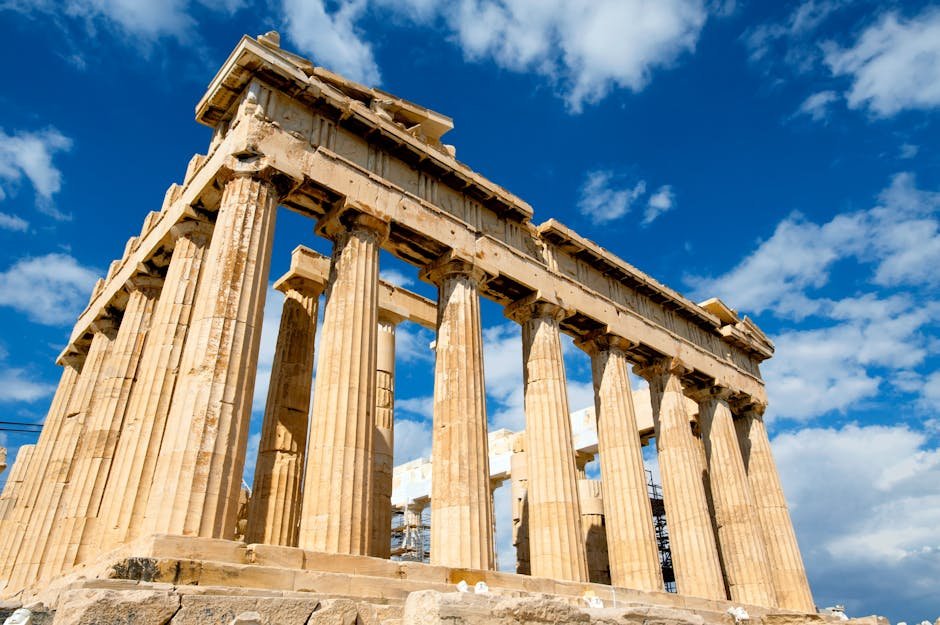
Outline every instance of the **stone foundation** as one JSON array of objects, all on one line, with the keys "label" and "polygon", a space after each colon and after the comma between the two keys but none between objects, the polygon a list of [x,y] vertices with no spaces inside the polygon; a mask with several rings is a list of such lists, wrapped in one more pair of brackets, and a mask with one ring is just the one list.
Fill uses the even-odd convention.
[{"label": "stone foundation", "polygon": [[[736,625],[728,608],[745,607],[751,625],[843,624],[834,617],[777,610],[657,592],[645,592],[590,583],[560,581],[501,572],[453,568],[359,556],[325,554],[297,548],[246,544],[228,540],[153,535],[106,554],[100,561],[78,567],[46,587],[29,589],[0,607],[2,617],[22,605],[32,610],[32,624],[49,623],[56,625],[109,624],[172,625],[182,624],[219,625],[260,623],[264,625],[479,625],[545,623],[680,625]],[[488,587],[487,594],[473,594],[473,585],[483,581]],[[586,597],[600,598],[604,608],[588,608]],[[468,582],[471,593],[454,592],[460,581]],[[871,619],[856,619],[859,625]]]}]

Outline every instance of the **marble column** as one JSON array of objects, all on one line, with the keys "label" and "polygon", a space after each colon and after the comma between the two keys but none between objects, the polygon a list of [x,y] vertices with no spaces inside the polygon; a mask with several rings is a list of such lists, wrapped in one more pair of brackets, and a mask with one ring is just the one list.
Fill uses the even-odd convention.
[{"label": "marble column", "polygon": [[431,563],[444,566],[489,570],[494,567],[493,513],[490,486],[482,336],[478,289],[484,274],[469,263],[451,258],[424,271],[423,277],[438,285],[438,323],[436,344],[433,431],[432,438],[431,517]]},{"label": "marble column", "polygon": [[681,378],[687,371],[676,359],[664,359],[636,372],[649,381],[656,441],[676,584],[679,593],[711,599],[727,599],[725,590],[716,542],[702,480],[701,461],[692,430]]},{"label": "marble column", "polygon": [[530,297],[508,306],[505,314],[522,325],[528,481],[529,547],[531,574],[535,576],[576,581],[589,581],[582,529],[564,363],[561,345],[559,321],[564,317],[563,309],[554,304]]},{"label": "marble column", "polygon": [[59,535],[55,551],[51,557],[51,572],[64,571],[94,555],[95,526],[114,454],[124,421],[130,393],[135,381],[147,334],[149,330],[155,305],[163,283],[162,278],[138,274],[126,284],[128,298],[122,319],[108,357],[104,362],[74,459],[62,523],[56,531]]},{"label": "marble column", "polygon": [[206,254],[174,394],[148,504],[146,525],[149,532],[231,539],[235,533],[268,278],[278,196],[274,185],[260,171],[228,171],[218,211],[213,235]]},{"label": "marble column", "polygon": [[606,524],[611,583],[615,586],[651,591],[662,591],[664,586],[653,522],[640,441],[633,402],[629,374],[629,364],[626,351],[631,345],[625,338],[603,333],[578,344],[591,355],[601,477]]},{"label": "marble column", "polygon": [[4,531],[8,522],[11,518],[22,489],[36,445],[32,444],[20,446],[15,459],[9,471],[0,499],[0,532]]},{"label": "marble column", "polygon": [[60,535],[52,536],[53,531],[65,514],[63,495],[70,481],[81,435],[89,420],[89,411],[96,386],[100,383],[103,365],[109,355],[117,333],[117,323],[112,318],[101,318],[92,323],[93,337],[76,386],[69,399],[65,419],[54,446],[44,479],[44,486],[37,500],[36,514],[30,520],[17,563],[17,570],[11,578],[18,581],[20,587],[38,579],[41,574],[50,575],[58,571],[52,571],[44,565],[51,564],[56,540]]},{"label": "marble column", "polygon": [[326,294],[324,317],[311,417],[299,543],[300,547],[322,552],[361,555],[371,554],[372,530],[372,479],[375,445],[375,396],[377,333],[378,265],[380,247],[388,233],[388,224],[366,213],[347,207],[344,213],[328,215],[317,227],[318,232],[334,241],[329,285]]},{"label": "marble column", "polygon": [[752,497],[761,527],[779,607],[786,609],[810,613],[815,613],[815,606],[775,462],[771,450],[770,443],[760,409],[751,408],[743,411],[739,419],[734,421],[743,460],[746,469]]},{"label": "marble column", "polygon": [[516,554],[516,573],[530,575],[530,570],[528,531],[528,503],[527,498],[528,478],[526,454],[524,447],[524,434],[518,434],[515,442],[510,460],[512,499],[513,544]]},{"label": "marble column", "polygon": [[43,428],[38,438],[34,454],[33,468],[25,478],[15,505],[8,520],[4,523],[0,532],[0,588],[9,579],[13,565],[21,554],[21,547],[24,543],[27,529],[44,514],[43,500],[39,498],[40,493],[48,484],[47,474],[56,445],[65,422],[70,398],[76,387],[84,360],[84,355],[71,354],[64,363],[62,374],[45,420]]},{"label": "marble column", "polygon": [[212,231],[212,223],[202,219],[188,219],[172,226],[171,233],[175,241],[160,297],[155,308],[138,375],[138,382],[132,388],[124,427],[118,445],[104,497],[100,525],[100,544],[104,551],[136,538],[144,531],[144,518],[162,443],[185,342],[190,325],[199,277]]},{"label": "marble column", "polygon": [[300,520],[302,475],[307,436],[307,426],[312,386],[318,302],[324,285],[297,278],[276,285],[285,295],[270,378],[253,483],[252,495],[249,503],[246,542],[290,546],[296,546]]},{"label": "marble column", "polygon": [[702,434],[713,502],[718,543],[724,568],[727,586],[733,601],[767,607],[776,607],[776,599],[761,528],[757,517],[728,402],[731,392],[721,387],[711,387],[689,394],[699,402],[699,424]]},{"label": "marble column", "polygon": [[393,484],[394,452],[394,408],[395,346],[396,326],[403,320],[402,316],[389,311],[379,310],[377,333],[375,439],[373,470],[373,482],[372,551],[371,555],[386,559],[390,558],[391,536],[391,499]]}]

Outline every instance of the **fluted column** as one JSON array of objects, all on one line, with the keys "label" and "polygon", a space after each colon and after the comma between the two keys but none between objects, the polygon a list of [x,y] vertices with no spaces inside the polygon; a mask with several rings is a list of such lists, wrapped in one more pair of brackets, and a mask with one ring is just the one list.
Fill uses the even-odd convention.
[{"label": "fluted column", "polygon": [[735,422],[735,426],[753,501],[762,530],[779,607],[787,609],[811,613],[815,612],[815,606],[775,462],[771,450],[770,443],[762,415],[762,410],[752,408],[744,411]]},{"label": "fluted column", "polygon": [[[36,445],[28,444],[20,447],[7,477],[0,499],[0,533],[6,528],[8,522],[11,518],[22,489]],[[6,469],[5,463],[2,468]]]},{"label": "fluted column", "polygon": [[185,346],[146,514],[148,532],[231,539],[235,531],[267,285],[277,203],[276,187],[258,172],[233,171],[224,186],[212,239],[205,257],[190,328]]},{"label": "fluted column", "polygon": [[324,285],[297,278],[278,284],[277,288],[285,294],[262,426],[251,499],[249,503],[246,542],[296,546],[300,519],[303,460],[305,453],[313,371],[318,301]]},{"label": "fluted column", "polygon": [[104,496],[100,521],[100,546],[105,550],[134,539],[143,533],[143,521],[164,434],[169,411],[194,304],[199,276],[212,231],[212,224],[202,219],[192,219],[175,224],[171,230],[175,242],[160,297],[157,302],[140,365],[137,382],[132,388],[125,421]]},{"label": "fluted column", "polygon": [[47,475],[53,454],[65,421],[70,398],[76,387],[84,360],[84,355],[78,356],[73,354],[64,365],[58,386],[52,401],[34,451],[33,469],[26,475],[15,504],[7,521],[3,523],[0,533],[0,589],[10,577],[14,564],[21,553],[21,547],[25,543],[27,527],[31,527],[34,519],[41,519],[43,512],[42,501],[39,497],[41,490],[48,485]]},{"label": "fluted column", "polygon": [[102,367],[112,348],[117,332],[117,324],[110,318],[101,318],[92,323],[94,333],[75,388],[70,396],[66,410],[66,417],[55,443],[45,475],[43,487],[37,499],[36,513],[31,518],[22,545],[14,574],[10,577],[17,582],[14,586],[21,587],[37,579],[42,564],[50,561],[54,544],[51,536],[53,529],[65,514],[63,496],[72,474],[73,461],[82,432],[88,420],[94,390],[101,380]]},{"label": "fluted column", "polygon": [[726,599],[718,551],[703,485],[700,456],[690,425],[690,416],[683,391],[681,377],[687,370],[675,359],[664,359],[645,369],[640,369],[636,372],[649,381],[656,442],[673,563],[678,593],[712,599]]},{"label": "fluted column", "polygon": [[531,574],[535,576],[577,581],[589,581],[581,522],[581,513],[578,495],[572,433],[569,413],[564,362],[561,346],[559,322],[565,314],[559,306],[529,297],[506,308],[506,315],[522,325],[527,458],[529,479],[528,484],[529,542]]},{"label": "fluted column", "polygon": [[530,575],[528,528],[529,523],[527,494],[528,482],[527,462],[524,444],[524,434],[518,434],[513,447],[513,452],[510,458],[511,486],[512,498],[512,541],[516,554],[516,573]]},{"label": "fluted column", "polygon": [[394,452],[394,409],[395,345],[396,325],[403,320],[401,316],[389,311],[378,310],[377,347],[375,434],[373,469],[373,482],[372,551],[371,555],[386,559],[390,557],[391,537],[391,499],[393,484]]},{"label": "fluted column", "polygon": [[494,568],[492,527],[493,513],[490,486],[482,336],[478,288],[484,274],[465,261],[450,258],[424,271],[424,277],[438,286],[438,323],[436,343],[431,492],[431,563],[445,566],[479,569]]},{"label": "fluted column", "polygon": [[153,312],[162,284],[162,279],[150,276],[136,276],[127,283],[128,299],[114,343],[103,365],[99,381],[94,391],[88,417],[76,451],[61,525],[56,528],[56,549],[51,555],[49,572],[53,575],[85,560],[93,554],[94,530],[111,464],[123,423],[131,389],[134,384],[146,336],[149,330]]},{"label": "fluted column", "polygon": [[642,455],[642,444],[639,436],[632,396],[626,351],[632,345],[621,337],[605,334],[589,338],[578,345],[591,354],[603,498],[606,517],[607,543],[611,583],[616,586],[652,591],[662,591],[664,587]]},{"label": "fluted column", "polygon": [[388,225],[376,218],[350,208],[341,214],[329,216],[318,225],[318,232],[334,240],[334,247],[327,293],[310,425],[309,447],[306,466],[299,546],[317,551],[361,555],[369,555],[372,538],[372,481],[375,435],[375,402],[378,265],[380,246],[388,232]]},{"label": "fluted column", "polygon": [[732,600],[753,605],[776,607],[776,601],[762,533],[754,505],[728,402],[730,390],[718,387],[711,387],[691,394],[699,403],[699,425],[701,429],[713,501],[718,543],[728,588]]}]

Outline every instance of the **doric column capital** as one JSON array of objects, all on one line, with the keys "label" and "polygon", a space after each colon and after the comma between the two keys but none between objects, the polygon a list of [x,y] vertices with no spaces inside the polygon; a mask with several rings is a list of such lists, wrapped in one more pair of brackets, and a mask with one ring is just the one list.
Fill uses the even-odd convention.
[{"label": "doric column capital", "polygon": [[295,291],[303,296],[318,297],[325,289],[325,284],[321,282],[297,275],[294,275],[289,277],[280,279],[274,284],[274,288],[286,295],[291,291]]},{"label": "doric column capital", "polygon": [[222,187],[235,178],[248,177],[271,186],[278,197],[283,197],[297,182],[284,172],[272,165],[267,158],[261,155],[250,154],[230,155],[220,167],[216,176],[217,183]]},{"label": "doric column capital", "polygon": [[84,350],[80,349],[78,345],[70,345],[58,356],[56,363],[63,366],[68,366],[78,370],[81,369],[85,361],[87,354],[87,345]]},{"label": "doric column capital", "polygon": [[90,325],[91,329],[96,333],[102,333],[112,338],[116,335],[119,324],[118,320],[112,315],[101,317],[94,320]]},{"label": "doric column capital", "polygon": [[446,253],[425,267],[420,273],[420,278],[439,287],[444,279],[451,276],[464,276],[474,281],[478,287],[491,277],[473,261],[460,257],[451,251]]},{"label": "doric column capital", "polygon": [[388,237],[390,226],[387,220],[373,213],[372,209],[359,202],[344,200],[339,202],[316,223],[315,232],[319,235],[335,241],[342,237],[354,232],[365,232],[373,235],[377,243],[381,244]]},{"label": "doric column capital", "polygon": [[584,335],[575,341],[575,345],[589,354],[593,356],[601,352],[615,350],[626,354],[631,349],[637,345],[637,343],[618,335],[603,330],[599,330]]},{"label": "doric column capital", "polygon": [[767,403],[755,399],[748,395],[739,394],[732,397],[729,403],[733,414],[736,418],[741,417],[750,417],[762,419],[767,407]]},{"label": "doric column capital", "polygon": [[538,293],[534,293],[526,297],[510,304],[504,308],[504,316],[522,325],[531,319],[540,318],[548,318],[559,321],[569,316],[569,311],[559,304],[550,301],[544,298]]},{"label": "doric column capital", "polygon": [[213,233],[213,224],[207,219],[200,217],[186,217],[172,226],[169,231],[175,243],[182,236],[202,243],[207,243]]},{"label": "doric column capital", "polygon": [[726,387],[718,385],[705,386],[693,387],[686,389],[686,395],[701,404],[711,401],[720,401],[728,404],[734,394],[732,390]]},{"label": "doric column capital", "polygon": [[685,365],[680,359],[673,357],[665,357],[653,361],[644,366],[634,366],[634,373],[648,381],[670,374],[681,377],[690,373],[692,369]]},{"label": "doric column capital", "polygon": [[125,287],[128,293],[139,291],[150,297],[156,296],[160,291],[165,280],[159,276],[137,273],[127,280]]}]

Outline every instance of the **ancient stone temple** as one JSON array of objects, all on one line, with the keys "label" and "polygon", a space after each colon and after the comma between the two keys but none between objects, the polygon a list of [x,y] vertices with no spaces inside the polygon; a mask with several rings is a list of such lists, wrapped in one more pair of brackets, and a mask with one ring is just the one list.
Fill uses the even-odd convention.
[{"label": "ancient stone temple", "polygon": [[[762,418],[767,398],[758,365],[773,354],[772,344],[754,324],[716,300],[695,304],[552,218],[537,225],[530,205],[458,161],[442,137],[453,127],[450,118],[389,94],[359,85],[281,49],[276,33],[240,40],[196,107],[196,120],[214,129],[206,155],[192,156],[181,183],[173,185],[96,287],[58,360],[62,375],[37,444],[20,452],[0,502],[0,595],[56,613],[57,622],[139,622],[418,623],[530,620],[587,621],[655,612],[668,621],[728,623],[728,609],[743,608],[752,620],[802,622],[826,620],[817,616]],[[396,325],[414,322],[436,331],[432,459],[422,505],[430,509],[430,564],[390,560]],[[485,399],[480,298],[496,301],[521,326],[526,428],[502,456],[512,467],[520,566],[517,573],[495,572],[493,475]],[[274,281],[284,300],[251,497],[246,506],[241,487],[275,221],[282,209],[310,217],[310,235],[333,242],[329,259],[303,247],[293,251],[290,272]],[[597,442],[588,452],[599,460],[601,481],[588,480],[571,425],[561,344],[563,332],[592,358]],[[677,594],[665,592],[640,446],[650,440],[658,454]],[[438,291],[435,302],[378,280],[381,249],[415,266]],[[648,404],[635,409],[630,370],[649,381]],[[462,581],[472,592],[451,595]]]}]

